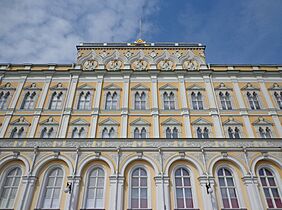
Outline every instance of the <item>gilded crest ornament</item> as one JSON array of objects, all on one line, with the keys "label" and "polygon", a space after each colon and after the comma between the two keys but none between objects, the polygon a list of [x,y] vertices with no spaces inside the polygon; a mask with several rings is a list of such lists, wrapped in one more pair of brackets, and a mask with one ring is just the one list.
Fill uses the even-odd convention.
[{"label": "gilded crest ornament", "polygon": [[93,70],[98,66],[98,62],[95,60],[88,60],[84,62],[83,67],[84,70]]},{"label": "gilded crest ornament", "polygon": [[161,70],[172,70],[173,66],[174,63],[170,60],[167,59],[165,60],[160,61],[159,66]]},{"label": "gilded crest ornament", "polygon": [[187,70],[198,70],[200,66],[198,62],[195,60],[187,60],[189,61],[185,61],[183,64],[183,68]]},{"label": "gilded crest ornament", "polygon": [[122,61],[118,60],[113,60],[109,62],[108,65],[108,70],[116,71],[121,69],[122,63]]}]

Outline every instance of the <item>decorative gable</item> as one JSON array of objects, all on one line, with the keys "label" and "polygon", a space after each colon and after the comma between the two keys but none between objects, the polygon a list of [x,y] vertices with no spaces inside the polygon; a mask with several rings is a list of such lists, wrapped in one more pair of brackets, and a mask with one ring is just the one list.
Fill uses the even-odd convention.
[{"label": "decorative gable", "polygon": [[103,88],[105,90],[121,90],[123,89],[118,86],[112,83],[112,84],[109,85]]},{"label": "decorative gable", "polygon": [[220,83],[216,88],[215,86],[215,90],[229,91],[232,91],[233,89],[227,86],[223,83]]},{"label": "decorative gable", "polygon": [[230,118],[224,122],[223,121],[223,125],[227,126],[231,125],[229,126],[240,126],[244,125],[240,122],[233,119],[235,118]]},{"label": "decorative gable", "polygon": [[274,91],[282,91],[282,87],[281,87],[276,83],[274,83],[272,87],[267,90]]},{"label": "decorative gable", "polygon": [[131,88],[131,90],[139,90],[147,91],[151,90],[147,87],[141,84],[139,84]]},{"label": "decorative gable", "polygon": [[242,88],[241,89],[241,90],[248,91],[259,91],[260,89],[256,87],[254,87],[251,83],[247,83],[247,85]]},{"label": "decorative gable", "polygon": [[170,125],[175,126],[173,125],[177,126],[181,126],[183,124],[178,121],[172,118],[170,118],[161,123],[162,127],[163,125],[167,125],[172,126]]},{"label": "decorative gable", "polygon": [[59,83],[56,85],[51,87],[50,90],[67,90],[67,88],[63,87],[64,86],[60,83]]},{"label": "decorative gable", "polygon": [[36,91],[37,90],[41,90],[41,88],[38,88],[36,85],[36,83],[32,83],[32,84],[28,86],[23,88],[25,90],[31,90]]},{"label": "decorative gable", "polygon": [[106,126],[119,126],[120,124],[116,121],[110,118],[109,118],[105,120],[103,120],[103,121],[99,123],[99,125]]},{"label": "decorative gable", "polygon": [[71,122],[70,125],[75,126],[88,126],[91,124],[86,121],[80,118],[78,119],[77,119]]},{"label": "decorative gable", "polygon": [[169,84],[167,84],[159,88],[161,90],[173,90],[177,91],[179,89]]},{"label": "decorative gable", "polygon": [[60,124],[56,121],[55,121],[53,117],[49,117],[49,118],[39,123],[40,125],[51,126],[56,126]]},{"label": "decorative gable", "polygon": [[200,118],[201,119],[198,119],[193,122],[192,121],[192,125],[197,125],[202,126],[200,125],[207,126],[213,126],[211,125],[213,124],[208,121],[204,119]]},{"label": "decorative gable", "polygon": [[193,85],[187,88],[187,90],[194,91],[192,90],[197,91],[195,90],[200,91],[205,91],[205,88],[199,86],[195,84],[193,84]]},{"label": "decorative gable", "polygon": [[131,126],[150,126],[151,124],[147,121],[143,119],[139,118],[130,123]]},{"label": "decorative gable", "polygon": [[24,117],[20,117],[20,118],[12,122],[11,121],[11,125],[18,126],[16,125],[26,126],[30,126],[30,123],[27,121],[26,120]]},{"label": "decorative gable", "polygon": [[0,86],[0,90],[13,90],[17,89],[10,84],[12,83],[7,82],[9,83],[3,84],[5,85]]},{"label": "decorative gable", "polygon": [[257,126],[271,126],[274,124],[268,121],[263,118],[259,117],[261,118],[258,118],[254,123],[253,121],[252,125]]},{"label": "decorative gable", "polygon": [[76,89],[81,90],[95,90],[95,88],[93,88],[93,87],[86,84],[84,84],[80,86]]}]

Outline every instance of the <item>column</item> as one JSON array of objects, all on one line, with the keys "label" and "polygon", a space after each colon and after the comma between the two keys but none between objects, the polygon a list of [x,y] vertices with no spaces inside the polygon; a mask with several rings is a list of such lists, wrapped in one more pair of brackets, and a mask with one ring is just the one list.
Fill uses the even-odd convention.
[{"label": "column", "polygon": [[59,132],[59,138],[65,138],[67,133],[68,125],[71,113],[76,89],[78,81],[79,76],[77,75],[71,75],[71,78],[69,88],[66,97],[66,104],[64,110],[63,116],[62,117],[61,124]]},{"label": "column", "polygon": [[[156,209],[161,210],[165,210],[164,195],[163,196],[164,191],[163,193],[162,177],[161,176],[157,176],[154,178],[156,187],[156,193],[155,191],[156,195]],[[154,207],[150,206],[148,207],[152,208]],[[149,199],[151,198],[149,197],[148,197]]]},{"label": "column", "polygon": [[165,203],[165,210],[171,210],[170,205],[171,207],[171,202],[170,189],[169,189],[170,187],[169,182],[170,180],[168,176],[166,176],[164,177],[164,181],[163,185],[164,187],[164,191],[165,197],[164,195]]},{"label": "column", "polygon": [[244,178],[243,176],[243,180],[245,187],[246,185],[247,192],[249,196],[250,206],[251,204],[251,210],[265,209],[264,208],[261,199],[260,192],[259,194],[258,187],[258,183],[257,178],[256,178],[249,176],[245,176]]},{"label": "column", "polygon": [[238,79],[235,77],[231,77],[231,81],[233,82],[233,85],[237,100],[238,100],[240,110],[240,114],[242,115],[244,122],[244,126],[245,124],[248,133],[248,137],[251,138],[255,138],[254,132],[253,131],[252,126],[249,119],[247,109],[245,105],[241,91],[238,83]]},{"label": "column", "polygon": [[[214,178],[212,177],[207,178],[207,176],[200,176],[198,179],[200,183],[201,186],[202,198],[204,202],[204,209],[207,210],[218,210],[217,204],[215,191],[214,186]],[[212,191],[212,192],[208,194],[206,184],[207,184],[210,183]]]},{"label": "column", "polygon": [[18,101],[22,90],[25,82],[27,78],[27,76],[22,76],[20,80],[17,88],[11,101],[10,107],[9,107],[5,117],[2,123],[2,128],[0,132],[0,138],[3,138],[9,125],[12,115],[16,107],[16,105]]},{"label": "column", "polygon": [[22,201],[18,207],[17,206],[17,210],[29,210],[33,197],[35,185],[36,185],[37,177],[33,176],[23,176],[22,180],[24,192],[23,190],[21,197],[18,199]]},{"label": "column", "polygon": [[219,116],[218,109],[216,103],[215,95],[214,94],[214,90],[210,80],[210,77],[208,76],[203,76],[203,77],[205,84],[208,97],[210,108],[210,113],[213,119],[213,122],[216,134],[216,137],[221,138],[225,137],[224,136],[222,130],[221,120]]},{"label": "column", "polygon": [[95,138],[99,137],[96,135],[97,127],[98,117],[100,108],[101,96],[102,92],[103,78],[104,78],[103,75],[98,75],[97,79],[96,90],[94,101],[94,110],[92,114],[92,118],[90,128],[90,138]]},{"label": "column", "polygon": [[129,84],[130,76],[128,75],[124,75],[123,95],[122,107],[121,114],[122,119],[121,124],[121,138],[127,138],[128,119],[128,113],[129,95]]},{"label": "column", "polygon": [[185,137],[188,138],[192,138],[192,134],[190,121],[189,110],[188,112],[187,96],[186,92],[184,76],[180,75],[182,76],[178,76],[178,77],[180,84],[180,94],[182,106],[182,112],[184,123],[184,127],[186,135]]},{"label": "column", "polygon": [[[71,194],[68,194],[67,196],[65,210],[76,210],[77,208],[79,198],[79,194],[81,193],[79,190],[80,186],[81,178],[80,176],[76,176],[74,177],[68,177],[68,182],[73,184],[72,185]],[[64,185],[63,187],[65,187]]]},{"label": "column", "polygon": [[151,77],[152,85],[152,107],[153,125],[153,138],[158,138],[160,137],[159,122],[159,114],[158,97],[157,79],[157,77],[156,75],[152,75]]},{"label": "column", "polygon": [[279,137],[282,137],[282,127],[279,119],[278,116],[277,111],[276,113],[275,108],[268,91],[265,85],[264,81],[261,77],[257,77],[260,85],[260,87],[264,97],[265,97],[269,110],[269,114],[271,115],[275,125],[275,127],[278,132]]},{"label": "column", "polygon": [[36,129],[39,122],[39,121],[44,104],[45,100],[46,100],[48,91],[50,86],[52,77],[51,76],[47,76],[45,79],[46,83],[45,83],[42,91],[41,96],[38,103],[38,106],[35,111],[33,121],[31,124],[31,128],[30,126],[28,137],[30,138],[33,138],[35,135]]}]

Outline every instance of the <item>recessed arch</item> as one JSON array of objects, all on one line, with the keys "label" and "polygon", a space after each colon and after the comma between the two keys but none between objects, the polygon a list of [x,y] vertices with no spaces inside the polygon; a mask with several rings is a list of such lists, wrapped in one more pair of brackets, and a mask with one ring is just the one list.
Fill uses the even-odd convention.
[{"label": "recessed arch", "polygon": [[256,168],[258,163],[262,160],[271,162],[275,164],[279,167],[282,168],[282,163],[276,158],[272,156],[266,156],[268,157],[261,156],[256,157],[253,161],[252,160],[251,169],[253,174],[257,173],[256,172]]},{"label": "recessed arch", "polygon": [[23,175],[25,174],[27,175],[29,173],[30,169],[30,164],[28,159],[21,155],[18,155],[16,158],[15,155],[9,155],[7,156],[6,156],[0,160],[0,169],[1,169],[5,166],[11,162],[16,161],[14,160],[18,160],[22,161],[25,167],[23,171]]}]

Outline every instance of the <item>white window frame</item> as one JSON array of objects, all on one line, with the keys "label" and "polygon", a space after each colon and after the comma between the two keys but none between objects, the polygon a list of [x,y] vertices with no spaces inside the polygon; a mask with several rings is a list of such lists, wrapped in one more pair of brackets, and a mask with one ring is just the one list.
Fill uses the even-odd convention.
[{"label": "white window frame", "polygon": [[[31,110],[35,109],[36,105],[36,100],[37,102],[38,95],[37,91],[31,90],[27,91],[26,91],[24,95],[20,109],[23,110]],[[28,104],[28,107],[26,107],[26,104]]]},{"label": "white window frame", "polygon": [[[261,188],[262,192],[261,194],[263,202],[265,207],[268,208],[268,206],[265,195],[263,191],[263,189],[260,178],[259,171],[260,169],[265,168],[271,171],[274,177],[274,178],[278,192],[280,196],[280,199],[282,199],[282,182],[280,178],[279,180],[280,175],[271,164],[265,165],[267,164],[263,164],[258,167],[257,168],[256,172],[259,182],[260,183],[259,188]],[[273,202],[273,200],[273,196],[271,191],[272,198],[271,196]],[[272,203],[276,206],[275,202]]]},{"label": "white window frame", "polygon": [[224,164],[220,164],[216,167],[215,172],[216,179],[218,183],[218,187],[217,192],[219,196],[220,200],[219,203],[221,207],[221,209],[224,209],[223,205],[223,201],[220,189],[218,175],[218,170],[221,168],[225,168],[229,170],[232,174],[234,185],[234,187],[236,192],[239,208],[240,209],[245,209],[245,205],[244,200],[242,195],[243,195],[242,193],[238,193],[238,192],[242,192],[240,186],[240,184],[238,174],[236,174],[234,168],[230,166],[225,163]]},{"label": "white window frame", "polygon": [[[160,97],[161,104],[160,102],[161,108],[164,111],[174,111],[178,110],[179,105],[178,104],[178,96],[177,91],[178,93],[178,88],[176,88],[169,84],[167,84],[159,88],[161,99]],[[164,93],[167,92],[168,96],[169,97],[172,92],[174,95],[174,99],[175,101],[174,100],[175,108],[173,109],[172,110],[169,103],[169,109],[165,109],[164,106]]]},{"label": "white window frame", "polygon": [[[64,106],[65,91],[61,90],[56,90],[52,92],[50,98],[49,105],[48,103],[48,108],[49,110],[53,110],[57,111],[58,110],[62,110]],[[55,102],[54,99],[56,97],[57,97],[58,94],[61,94],[61,100],[60,106],[59,108],[58,101],[57,98]],[[56,101],[55,107],[52,106],[53,102],[54,104]],[[56,95],[53,94],[57,93],[56,94]]]},{"label": "white window frame", "polygon": [[16,89],[16,88],[13,87],[10,82],[7,82],[6,84],[0,87],[0,92],[3,92],[3,96],[5,96],[5,94],[9,93],[9,95],[5,101],[4,105],[3,103],[3,108],[0,107],[0,109],[4,110],[8,108],[9,108],[10,103],[12,98],[13,98],[14,93]]},{"label": "white window frame", "polygon": [[[219,102],[221,110],[228,111],[228,110],[232,110],[234,109],[232,100],[232,96],[231,91],[223,90],[219,90],[217,94],[217,95]],[[220,95],[220,93],[223,93],[225,99],[224,102],[226,106],[226,110],[225,108],[224,110],[221,102],[222,101]],[[231,106],[231,109],[228,108],[226,100],[226,93],[230,94],[229,95],[229,98]]]},{"label": "white window frame", "polygon": [[[249,109],[251,110],[262,110],[263,108],[260,97],[259,92],[260,91],[251,90],[247,90],[245,94],[246,96],[247,101]],[[254,109],[251,108],[250,101],[248,95],[248,93],[250,93],[252,98],[252,103],[254,103],[253,97],[255,96],[253,94],[255,93],[257,98],[258,106],[259,104],[259,109],[255,106],[254,105]]]},{"label": "white window frame", "polygon": [[[10,133],[9,138],[25,138],[27,134],[27,126],[21,125],[17,125],[19,126],[12,126],[10,129]],[[15,136],[12,136],[12,134],[15,128],[16,130],[17,128]],[[22,136],[19,136],[19,132],[22,128],[23,130],[23,131],[21,135]]]},{"label": "white window frame", "polygon": [[[20,189],[23,175],[24,171],[23,173],[23,168],[21,166],[17,164],[14,164],[10,166],[6,168],[5,168],[1,174],[0,179],[0,196],[2,195],[3,191],[3,187],[5,183],[4,183],[6,180],[7,176],[10,172],[16,168],[19,168],[21,171],[21,176],[19,182],[19,183],[15,197],[14,201],[11,208],[15,208],[15,200],[17,200],[18,195],[22,192],[20,192],[21,190]],[[9,207],[2,208],[0,207],[1,209],[5,209]],[[7,202],[6,203],[7,205]]]},{"label": "white window frame", "polygon": [[[192,110],[205,110],[206,108],[205,109],[204,96],[203,91],[195,90],[191,90],[191,92],[189,94],[190,102],[190,106]],[[197,94],[200,93],[202,98],[202,104],[203,108],[201,109],[199,109],[199,102],[197,99],[197,109],[194,109],[192,97],[192,93],[195,93],[195,95],[199,95]]]},{"label": "white window frame", "polygon": [[[148,109],[148,91],[144,90],[137,90],[132,93],[133,100],[132,105],[133,103],[133,110],[144,111]],[[139,94],[140,98],[140,109],[136,109],[136,99],[135,97],[137,93]],[[145,95],[145,109],[142,109],[142,103],[141,96],[143,92]]]},{"label": "white window frame", "polygon": [[[78,93],[78,97],[76,109],[79,110],[91,110],[92,100],[92,96],[93,96],[90,90],[80,90]],[[81,96],[83,92],[83,94],[88,94],[89,92],[89,105],[90,106],[86,107],[86,100],[85,96],[87,95],[82,96],[84,97]],[[80,108],[80,106],[83,102],[83,108]]]},{"label": "white window frame", "polygon": [[[58,200],[61,201],[62,196],[64,188],[65,184],[64,186],[66,176],[64,168],[60,165],[56,165],[58,164],[50,166],[45,172],[44,175],[43,182],[41,183],[39,196],[38,201],[36,207],[36,209],[40,209],[44,208],[42,207],[44,203],[44,198],[46,190],[47,181],[49,177],[48,177],[51,171],[57,168],[60,168],[63,172],[63,177],[61,190],[60,195]],[[60,201],[59,206],[59,208],[62,204]],[[51,210],[53,208],[47,208]],[[58,209],[58,208],[54,208],[57,209]]]},{"label": "white window frame", "polygon": [[[88,125],[86,129],[86,126],[71,126],[70,129],[71,127],[71,132],[70,137],[73,138],[87,138],[88,130]],[[73,137],[74,129],[77,129],[78,130],[78,134],[80,134],[81,129],[84,129],[85,136],[83,136],[79,135],[78,137],[74,137],[74,135]]]},{"label": "white window frame", "polygon": [[141,168],[145,170],[147,174],[147,208],[145,209],[152,209],[151,196],[151,190],[152,192],[151,183],[151,176],[149,172],[149,171],[145,165],[144,165],[139,164],[134,166],[129,170],[128,175],[129,179],[128,184],[129,188],[128,189],[129,196],[128,197],[128,206],[130,210],[131,208],[131,191],[132,175],[133,171],[138,168]]},{"label": "white window frame", "polygon": [[173,169],[171,173],[172,181],[173,185],[172,185],[174,197],[174,208],[177,209],[178,209],[177,204],[176,186],[175,179],[175,173],[179,168],[183,168],[187,170],[190,176],[191,187],[192,195],[193,205],[193,209],[195,209],[199,208],[198,203],[196,188],[195,183],[196,183],[194,177],[195,179],[193,172],[192,174],[192,170],[188,167],[184,165],[178,164],[173,168]]},{"label": "white window frame", "polygon": [[135,137],[134,133],[136,128],[140,129],[139,130],[139,137],[136,139],[142,138],[141,132],[143,128],[146,130],[146,134],[145,138],[148,138],[149,134],[148,135],[149,129],[148,131],[149,127],[147,126],[132,126],[131,131],[132,129],[131,133],[132,131],[132,138],[136,138]]},{"label": "white window frame", "polygon": [[243,128],[242,125],[224,125],[224,129],[226,136],[226,138],[233,139],[237,139],[239,138],[235,138],[235,135],[234,136],[234,138],[229,138],[229,130],[228,132],[229,126],[235,133],[235,130],[236,126],[239,130],[239,134],[240,138],[239,139],[244,138],[243,132]]},{"label": "white window frame", "polygon": [[0,94],[2,94],[2,96],[0,96],[0,110],[4,110],[7,109],[9,101],[11,97],[11,93],[12,92],[3,90],[1,91],[0,89]]},{"label": "white window frame", "polygon": [[[149,105],[149,93],[150,89],[145,86],[141,85],[143,84],[139,84],[135,86],[136,87],[131,88],[131,98],[132,110],[135,110],[140,111],[144,111],[148,110],[150,106]],[[143,91],[146,95],[146,99],[145,97],[146,102],[145,104],[145,108],[144,110],[140,109],[140,110],[139,109],[135,109],[135,95],[137,92],[142,94]]]},{"label": "white window frame", "polygon": [[[101,138],[106,139],[118,138],[117,137],[117,130],[118,126],[102,126],[101,129]],[[109,138],[108,136],[108,138],[103,138],[103,132],[105,128],[107,129],[108,133]],[[110,136],[109,135],[110,131],[113,127],[114,131],[114,136],[110,137]]]},{"label": "white window frame", "polygon": [[[107,177],[107,172],[103,166],[99,164],[97,165],[95,164],[93,165],[87,169],[86,173],[85,173],[86,175],[84,179],[85,181],[85,187],[83,195],[83,202],[82,207],[83,209],[87,209],[86,204],[87,206],[87,195],[88,197],[87,193],[88,189],[89,177],[90,173],[96,168],[99,168],[103,170],[104,174],[104,182],[103,199],[103,206],[102,210],[103,209],[105,208],[105,204],[106,200],[105,198],[107,187],[107,182],[106,184],[107,179],[108,175]],[[93,209],[92,207],[91,209]]]},{"label": "white window frame", "polygon": [[[58,126],[54,125],[54,126],[49,125],[45,126],[47,125],[43,126],[45,125],[41,126],[40,137],[41,138],[55,138],[57,135]],[[43,137],[42,133],[45,128],[47,131],[47,136],[45,137]],[[51,128],[52,130],[53,128],[52,135],[49,136],[48,134]]]}]

